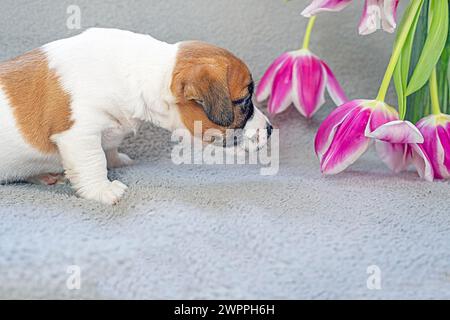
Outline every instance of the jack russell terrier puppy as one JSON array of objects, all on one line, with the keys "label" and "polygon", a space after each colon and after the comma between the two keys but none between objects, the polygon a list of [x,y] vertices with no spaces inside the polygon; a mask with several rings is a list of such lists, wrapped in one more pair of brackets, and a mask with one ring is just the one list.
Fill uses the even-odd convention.
[{"label": "jack russell terrier puppy", "polygon": [[191,41],[170,44],[156,40],[150,36],[120,30],[94,28],[74,37],[53,42],[0,65],[0,183],[22,180],[53,184],[64,174],[80,197],[110,204],[117,203],[127,188],[122,182],[107,180],[107,169],[129,165],[134,162],[126,155],[118,152],[118,148],[125,136],[137,130],[142,122],[148,121],[167,130],[185,128],[193,133],[195,121],[201,121],[203,131],[217,128],[224,138],[228,129],[243,129],[243,140],[247,140],[247,149],[255,150],[267,143],[272,127],[266,117],[252,105],[253,81],[248,68],[243,62],[228,51],[203,42]]}]

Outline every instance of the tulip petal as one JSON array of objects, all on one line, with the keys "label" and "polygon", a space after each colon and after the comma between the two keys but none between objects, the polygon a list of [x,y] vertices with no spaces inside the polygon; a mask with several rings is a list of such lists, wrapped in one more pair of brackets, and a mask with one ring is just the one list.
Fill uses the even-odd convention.
[{"label": "tulip petal", "polygon": [[384,2],[382,14],[382,25],[384,30],[390,33],[394,32],[397,25],[396,18],[397,20],[397,11],[399,3],[399,0],[384,0]]},{"label": "tulip petal", "polygon": [[327,77],[327,89],[330,96],[336,105],[339,106],[349,101],[344,91],[337,80],[334,74],[327,64],[323,61],[322,60],[322,65],[326,73]]},{"label": "tulip petal", "polygon": [[[438,122],[438,116],[434,115],[431,115],[420,120],[417,124],[417,126],[421,132],[425,139],[422,145],[423,150],[427,155],[431,163],[433,169],[434,177],[437,179],[443,179],[448,173],[447,169],[446,169],[444,164],[445,154],[443,146],[441,145],[441,141],[440,137],[438,133],[438,129],[440,126]],[[442,133],[441,135],[444,140],[445,144],[445,137]]]},{"label": "tulip petal", "polygon": [[294,60],[289,58],[278,71],[273,81],[272,94],[269,100],[268,107],[269,113],[280,113],[287,109],[292,102],[292,84],[293,66]]},{"label": "tulip petal", "polygon": [[397,173],[401,172],[407,169],[411,161],[411,156],[408,150],[408,144],[403,144],[391,143],[383,141],[377,140],[375,144],[377,153],[382,161],[392,170]]},{"label": "tulip petal", "polygon": [[262,102],[268,98],[271,92],[275,76],[280,68],[286,63],[288,59],[292,58],[291,53],[285,53],[280,56],[272,63],[263,76],[260,81],[257,88],[256,93],[256,99],[258,102]]},{"label": "tulip petal", "polygon": [[443,126],[439,126],[437,129],[438,136],[439,140],[439,150],[440,148],[439,152],[441,153],[440,159],[441,161],[439,163],[441,167],[441,175],[443,179],[449,179],[450,177],[450,140],[449,133],[448,129],[444,128]]},{"label": "tulip petal", "polygon": [[366,0],[365,3],[362,17],[361,18],[358,29],[359,29],[359,34],[366,35],[370,34],[374,32],[380,28],[380,24],[382,13],[382,8],[380,8],[380,4],[378,0]]},{"label": "tulip petal", "polygon": [[437,125],[435,126],[428,126],[421,129],[423,133],[426,138],[423,147],[429,158],[433,167],[434,173],[434,177],[437,179],[449,179],[450,177],[449,169],[450,157],[450,143],[448,133],[445,128],[441,125]]},{"label": "tulip petal", "polygon": [[367,133],[366,134],[367,137],[387,142],[404,144],[407,143],[423,143],[424,140],[422,135],[419,130],[412,123],[408,121],[396,120],[397,121],[392,121],[380,126],[375,131]]},{"label": "tulip petal", "polygon": [[390,106],[385,103],[374,101],[373,103],[377,104],[372,114],[367,129],[366,134],[373,132],[381,126],[389,122],[395,121],[399,119],[399,116],[397,110]]},{"label": "tulip petal", "polygon": [[422,145],[415,144],[411,144],[412,152],[412,161],[419,175],[419,176],[427,181],[433,181],[434,177],[434,172],[430,161],[425,151],[424,150]]},{"label": "tulip petal", "polygon": [[364,102],[364,100],[354,100],[356,101],[351,101],[333,110],[323,122],[319,128],[315,138],[315,150],[320,162],[322,162],[323,156],[329,148],[334,138],[336,132],[339,127],[348,116],[351,111],[356,108]]},{"label": "tulip petal", "polygon": [[306,17],[310,17],[317,14],[318,13],[326,11],[339,11],[343,9],[350,4],[352,0],[313,0],[311,4],[306,8],[303,10],[302,15]]},{"label": "tulip petal", "polygon": [[442,158],[442,154],[441,150],[438,145],[439,145],[437,136],[436,127],[428,127],[421,130],[427,138],[423,144],[423,148],[429,157],[433,167],[435,177],[440,180],[442,177],[440,170],[440,162]]},{"label": "tulip petal", "polygon": [[370,142],[369,138],[365,137],[364,133],[372,111],[368,108],[364,109],[355,108],[350,113],[337,130],[330,147],[323,157],[321,164],[321,168],[323,173],[328,175],[332,174],[336,174],[344,170],[358,159],[367,149]]},{"label": "tulip petal", "polygon": [[311,118],[323,104],[325,101],[324,94],[325,90],[326,78],[322,68],[321,61],[312,54],[305,54],[298,57],[294,66],[293,77],[293,100],[294,104],[300,113],[307,118]]}]

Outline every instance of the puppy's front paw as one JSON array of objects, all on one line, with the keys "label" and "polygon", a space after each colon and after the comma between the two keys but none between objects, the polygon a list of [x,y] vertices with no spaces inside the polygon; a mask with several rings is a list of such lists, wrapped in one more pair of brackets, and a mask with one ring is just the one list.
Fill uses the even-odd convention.
[{"label": "puppy's front paw", "polygon": [[115,181],[111,182],[108,181],[101,184],[97,184],[89,187],[90,188],[82,188],[77,192],[79,196],[85,199],[98,201],[108,205],[112,205],[117,204],[124,194],[127,188],[128,187],[119,181]]},{"label": "puppy's front paw", "polygon": [[107,153],[107,164],[109,169],[118,168],[119,168],[132,165],[135,161],[133,160],[127,155],[123,153],[113,152],[109,152],[111,153]]}]

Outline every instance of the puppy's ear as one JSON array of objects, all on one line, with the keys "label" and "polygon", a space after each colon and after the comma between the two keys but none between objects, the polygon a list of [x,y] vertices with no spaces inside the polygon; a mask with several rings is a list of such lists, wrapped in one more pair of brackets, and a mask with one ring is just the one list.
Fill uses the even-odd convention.
[{"label": "puppy's ear", "polygon": [[228,87],[227,74],[227,68],[216,65],[206,64],[193,66],[189,77],[186,82],[184,88],[184,95],[187,100],[192,100],[201,106],[202,106],[209,120],[221,126],[226,127],[230,126],[234,120],[234,116],[233,107]]}]

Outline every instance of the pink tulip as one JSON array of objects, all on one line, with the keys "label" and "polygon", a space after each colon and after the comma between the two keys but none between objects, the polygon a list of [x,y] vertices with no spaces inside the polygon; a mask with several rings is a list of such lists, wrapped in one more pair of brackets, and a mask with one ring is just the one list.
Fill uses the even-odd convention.
[{"label": "pink tulip", "polygon": [[422,143],[424,142],[424,138],[418,128],[408,121],[397,120],[385,124],[379,127],[375,130],[366,136],[376,139],[376,146],[377,152],[382,160],[389,168],[398,173],[407,169],[413,163],[420,177],[429,181],[433,181],[433,169],[431,163]]},{"label": "pink tulip", "polygon": [[445,114],[440,114],[438,115],[431,115],[421,120],[417,124],[417,126],[424,138],[423,148],[430,160],[434,173],[434,178],[439,179],[450,179],[450,116]]},{"label": "pink tulip", "polygon": [[393,33],[395,30],[397,24],[396,21],[397,11],[399,3],[399,0],[366,0],[364,7],[364,11],[359,24],[359,33],[362,35],[367,35],[372,33],[376,31],[382,27],[386,32]]},{"label": "pink tulip", "polygon": [[398,119],[398,114],[395,109],[382,102],[374,100],[353,100],[333,110],[320,126],[315,139],[315,151],[320,161],[321,169],[324,174],[336,174],[344,170],[358,159],[367,149],[370,143],[371,139],[365,135],[386,123]]},{"label": "pink tulip", "polygon": [[318,13],[326,11],[333,11],[333,12],[342,10],[343,9],[350,4],[352,0],[313,0],[311,4],[302,12],[302,15],[306,17],[310,17],[315,15]]},{"label": "pink tulip", "polygon": [[[359,27],[359,33],[362,35],[367,35],[372,33],[381,27],[386,31],[392,33],[396,27],[397,11],[399,3],[399,0],[366,0],[364,6],[363,14],[360,20]],[[324,11],[340,11],[350,4],[351,0],[313,0],[312,3],[301,13],[306,17],[310,17]]]},{"label": "pink tulip", "polygon": [[256,98],[259,103],[270,97],[268,104],[268,109],[269,113],[275,114],[283,112],[293,103],[299,112],[307,118],[312,117],[323,104],[325,101],[324,95],[326,87],[334,102],[339,105],[347,101],[347,97],[335,77],[331,70],[325,62],[306,49],[302,49],[296,51],[288,52],[277,58],[268,69],[262,78],[258,86],[256,93]]}]

